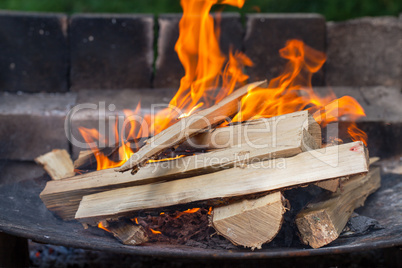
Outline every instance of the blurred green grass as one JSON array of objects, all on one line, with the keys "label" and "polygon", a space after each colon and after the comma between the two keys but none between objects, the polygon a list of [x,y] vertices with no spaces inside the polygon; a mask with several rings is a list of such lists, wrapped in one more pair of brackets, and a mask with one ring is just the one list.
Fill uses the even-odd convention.
[{"label": "blurred green grass", "polygon": [[[397,15],[402,12],[402,1],[398,0],[247,0],[244,6],[240,11],[242,13],[253,13],[257,12],[278,13],[300,13],[308,12],[319,13],[325,16],[327,20],[339,21],[358,17],[367,16]],[[150,13],[154,14],[165,13],[181,13],[180,0],[0,0],[0,9],[28,11],[58,12],[71,13],[85,12],[96,13]],[[224,6],[223,11],[239,11],[239,9]],[[217,6],[215,10],[223,7]]]}]

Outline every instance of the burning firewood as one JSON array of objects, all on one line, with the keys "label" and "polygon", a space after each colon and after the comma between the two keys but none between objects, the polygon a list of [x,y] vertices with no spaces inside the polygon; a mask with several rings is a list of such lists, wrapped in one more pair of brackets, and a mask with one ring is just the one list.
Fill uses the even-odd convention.
[{"label": "burning firewood", "polygon": [[251,248],[251,249],[260,248],[262,244],[269,242],[276,236],[279,231],[283,221],[283,215],[285,211],[284,198],[280,192],[275,192],[257,199],[246,200],[213,209],[211,218],[211,224],[219,234],[225,237],[233,243],[233,244]]},{"label": "burning firewood", "polygon": [[113,234],[113,236],[117,238],[122,243],[126,245],[139,245],[144,243],[148,241],[148,236],[146,232],[142,226],[135,224],[129,220],[122,220],[115,222],[111,222],[104,226],[104,223],[100,222],[98,227],[104,230]]},{"label": "burning firewood", "polygon": [[74,171],[74,166],[69,154],[66,150],[62,149],[54,149],[52,151],[40,156],[35,159],[36,163],[42,165],[49,175],[53,180],[60,180],[69,177],[74,176],[75,172]]},{"label": "burning firewood", "polygon": [[[290,115],[301,113],[306,113],[306,111],[301,111],[290,114],[269,118],[262,118],[222,127],[205,130],[195,135],[178,146],[175,150],[175,152],[196,152],[206,150],[222,149],[236,146],[247,143],[258,143],[272,140],[272,134],[274,126],[270,121],[275,120],[280,124],[282,124],[281,120],[288,120]],[[89,167],[96,167],[96,159],[92,150],[85,150],[80,152],[79,156],[74,162],[74,167],[77,169],[85,169]],[[316,142],[317,148],[321,148],[321,129],[312,116],[309,116],[308,121],[308,131],[312,136]],[[112,145],[114,146],[98,149],[94,152],[104,154],[111,159],[116,159],[118,156],[118,152],[119,144]],[[131,140],[127,141],[134,144],[137,149],[143,146],[147,139],[145,137],[140,139]],[[269,136],[264,136],[265,131]]]},{"label": "burning firewood", "polygon": [[[195,147],[208,150],[213,149],[221,149],[235,146],[249,142],[257,143],[259,142],[274,141],[273,138],[277,139],[281,139],[280,137],[283,133],[280,126],[285,123],[290,127],[296,128],[301,122],[302,124],[301,118],[294,122],[295,126],[290,126],[294,123],[289,122],[291,116],[303,116],[304,119],[307,117],[303,114],[307,112],[304,111],[287,114],[266,119],[267,118],[262,118],[245,122],[227,127],[222,127],[202,132],[194,136],[184,143],[182,144],[184,148],[190,148]],[[321,148],[322,141],[321,134],[321,126],[316,122],[312,116],[308,116],[303,123],[308,125],[308,133],[314,138],[317,148]],[[272,135],[275,127],[270,123],[273,119],[276,123],[275,128],[276,134],[275,138]],[[268,131],[265,137],[264,130]],[[292,135],[288,135],[289,137],[293,137]]]},{"label": "burning firewood", "polygon": [[319,200],[308,205],[306,209],[299,213],[296,218],[296,223],[300,233],[302,242],[314,248],[318,248],[328,244],[336,239],[342,231],[351,215],[355,209],[363,205],[368,195],[376,191],[380,186],[381,180],[379,167],[370,168],[369,174],[363,175],[358,175],[352,176],[349,180],[343,181],[340,191],[332,194],[323,200]]},{"label": "burning firewood", "polygon": [[[55,182],[48,182],[40,197],[48,208],[66,220],[74,219],[75,213],[83,196],[109,190],[170,180],[208,173],[232,167],[236,165],[245,165],[252,162],[276,158],[292,156],[307,150],[320,148],[321,135],[319,126],[306,110],[286,115],[265,119],[252,120],[239,125],[222,128],[218,129],[219,141],[228,141],[236,139],[235,146],[202,154],[175,159],[168,162],[158,162],[149,164],[143,168],[134,176],[128,173],[118,173],[110,169],[85,174],[61,181]],[[212,139],[204,139],[209,143]]]},{"label": "burning firewood", "polygon": [[198,133],[208,127],[212,127],[224,121],[238,112],[238,101],[251,90],[258,87],[264,87],[267,85],[267,81],[261,81],[248,84],[235,91],[217,104],[201,111],[184,118],[177,123],[159,133],[149,140],[147,142],[140,150],[130,157],[130,158],[124,165],[116,170],[123,172],[132,169],[133,169],[134,173],[139,170],[139,166],[145,165],[148,160],[158,155],[166,149],[182,143],[190,137]]},{"label": "burning firewood", "polygon": [[241,168],[232,168],[208,174],[173,181],[130,187],[84,196],[75,217],[82,222],[96,225],[99,220],[110,218],[117,218],[139,210],[164,207],[205,200],[210,200],[240,196],[300,185],[327,179],[368,172],[368,156],[366,148],[362,142],[354,142],[345,144],[301,153],[293,157],[278,160],[274,159],[248,165]]}]

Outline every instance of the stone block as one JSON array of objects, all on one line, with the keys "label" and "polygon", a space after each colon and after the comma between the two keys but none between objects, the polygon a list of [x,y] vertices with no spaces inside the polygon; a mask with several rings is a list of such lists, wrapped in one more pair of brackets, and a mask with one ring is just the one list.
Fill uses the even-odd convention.
[{"label": "stone block", "polygon": [[72,156],[74,161],[77,158],[80,151],[89,149],[89,146],[85,144],[85,141],[79,131],[79,127],[92,128],[97,130],[102,133],[106,140],[102,145],[97,144],[98,147],[106,147],[114,145],[119,139],[115,134],[116,123],[119,131],[123,126],[124,118],[123,110],[128,109],[134,111],[140,101],[141,103],[141,116],[151,113],[154,106],[155,111],[161,110],[161,106],[165,107],[174,95],[177,89],[146,89],[130,90],[105,90],[101,91],[91,90],[83,90],[78,93],[77,104],[75,107],[76,111],[69,117],[69,121],[72,145]]},{"label": "stone block", "polygon": [[69,143],[64,130],[64,122],[68,112],[75,102],[76,95],[72,93],[66,93],[62,94],[58,93],[15,94],[4,93],[0,93],[0,159],[33,161],[37,156],[48,152],[53,149],[65,149],[69,151]]},{"label": "stone block", "polygon": [[402,95],[401,88],[394,87],[376,86],[371,87],[367,86],[363,87],[355,87],[338,86],[334,87],[315,87],[313,90],[322,96],[328,95],[328,93],[332,91],[339,98],[345,96],[350,96],[356,99],[358,103],[362,106],[366,113],[366,117],[361,118],[359,122],[373,122],[396,123],[402,123]]},{"label": "stone block", "polygon": [[[402,106],[399,104],[402,103],[402,94],[400,88],[379,86],[371,87],[343,87],[317,87],[313,90],[322,96],[327,95],[331,90],[337,97],[350,96],[356,99],[365,111],[366,117],[359,118],[357,122],[358,127],[367,133],[368,137],[368,147],[370,156],[378,156],[384,158],[402,154],[402,146],[399,141],[402,134]],[[337,127],[344,133],[348,123],[344,118]]]},{"label": "stone block", "polygon": [[402,21],[396,17],[377,17],[375,18],[364,18],[341,22],[327,22],[327,52],[326,79],[327,85],[334,86],[377,86],[377,85],[402,87]]},{"label": "stone block", "polygon": [[[156,62],[154,85],[155,88],[178,88],[180,85],[180,80],[184,75],[184,71],[177,54],[174,48],[179,36],[179,22],[181,18],[181,14],[163,14],[158,17],[159,28],[158,45],[158,54]],[[228,55],[230,47],[233,46],[233,51],[242,50],[242,42],[244,31],[241,22],[240,14],[234,13],[222,13],[219,20],[217,14],[214,14],[215,26],[220,19],[221,33],[219,41],[221,49],[224,55]]]},{"label": "stone block", "polygon": [[[281,73],[287,61],[279,56],[279,50],[285,46],[287,40],[292,39],[299,39],[309,46],[324,53],[325,49],[325,36],[326,26],[324,17],[317,14],[248,14],[246,17],[246,31],[244,43],[245,54],[249,56],[254,63],[254,67],[246,68],[250,77],[250,81],[256,81],[265,79],[269,80],[276,77]],[[319,86],[324,84],[324,72],[321,70],[313,76],[313,85]]]},{"label": "stone block", "polygon": [[15,92],[19,91],[28,92],[63,92],[68,90],[68,60],[67,16],[63,14],[0,11],[0,91],[4,91]]},{"label": "stone block", "polygon": [[102,89],[149,88],[151,84],[153,57],[154,19],[152,15],[86,14],[79,14],[71,17],[70,22],[71,69],[71,90],[76,91],[84,89]]}]

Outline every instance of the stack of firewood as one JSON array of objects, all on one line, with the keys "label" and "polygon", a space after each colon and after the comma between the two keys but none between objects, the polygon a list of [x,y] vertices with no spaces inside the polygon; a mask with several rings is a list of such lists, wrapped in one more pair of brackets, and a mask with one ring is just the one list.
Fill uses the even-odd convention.
[{"label": "stack of firewood", "polygon": [[[288,205],[282,193],[286,189],[314,184],[330,192],[325,198],[311,202],[295,219],[302,242],[316,248],[326,245],[337,238],[345,226],[354,209],[362,205],[368,195],[380,187],[379,169],[369,169],[368,153],[362,141],[324,147],[321,143],[321,127],[306,110],[269,118],[262,118],[217,128],[224,121],[238,112],[238,102],[251,88],[264,86],[265,82],[255,82],[239,89],[216,105],[181,119],[175,124],[151,138],[118,170],[108,169],[72,176],[74,167],[67,154],[55,150],[37,159],[45,168],[54,180],[48,182],[40,196],[47,208],[65,220],[77,220],[84,224],[106,228],[125,244],[137,245],[148,241],[146,229],[133,220],[139,213],[170,211],[180,208],[201,207],[212,207],[209,218],[211,226],[234,244],[252,248],[261,248],[262,244],[270,242],[280,230]],[[177,148],[184,145],[203,149],[204,153],[186,156],[167,161],[149,162],[170,148]],[[84,153],[75,163],[82,163],[89,155]]]}]

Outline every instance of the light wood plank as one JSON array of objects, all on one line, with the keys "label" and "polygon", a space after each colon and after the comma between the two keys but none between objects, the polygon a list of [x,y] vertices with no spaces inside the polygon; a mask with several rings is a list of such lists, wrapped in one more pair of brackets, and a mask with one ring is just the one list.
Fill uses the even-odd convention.
[{"label": "light wood plank", "polygon": [[282,159],[275,159],[248,165],[241,168],[233,168],[199,176],[167,182],[125,188],[84,196],[75,217],[83,223],[96,224],[99,220],[119,217],[132,214],[132,212],[144,209],[158,208],[198,201],[239,196],[269,191],[334,178],[368,172],[368,152],[362,142],[354,142],[346,144],[324,148],[299,154],[293,157]]},{"label": "light wood plank", "polygon": [[58,182],[48,182],[40,197],[48,208],[65,220],[74,219],[75,213],[83,196],[103,191],[176,179],[209,173],[239,165],[245,165],[251,162],[266,160],[276,158],[293,156],[303,151],[320,148],[315,142],[322,134],[316,131],[317,124],[306,111],[294,113],[266,119],[265,118],[249,121],[239,125],[227,127],[219,133],[220,137],[231,137],[235,140],[229,148],[217,150],[202,154],[180,158],[173,161],[152,163],[139,170],[137,174],[133,175],[129,173],[118,173],[111,169],[88,173]]}]

